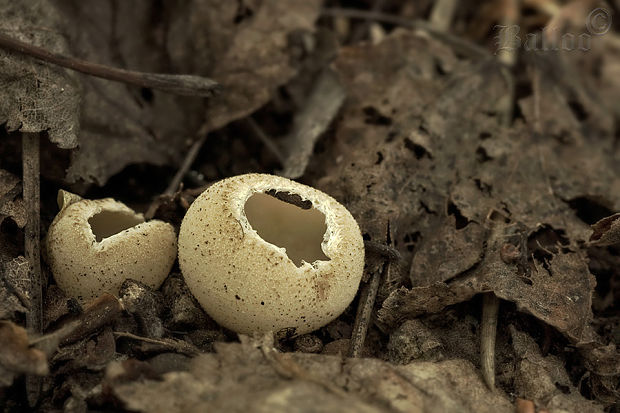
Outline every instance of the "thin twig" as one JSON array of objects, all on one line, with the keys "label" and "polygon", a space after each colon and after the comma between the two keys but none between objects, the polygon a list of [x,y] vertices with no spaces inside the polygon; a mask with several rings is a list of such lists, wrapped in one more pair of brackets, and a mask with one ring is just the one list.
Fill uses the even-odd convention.
[{"label": "thin twig", "polygon": [[284,166],[285,158],[282,152],[275,142],[267,135],[264,131],[256,122],[252,117],[246,117],[246,123],[252,131],[259,139],[263,144],[276,158],[280,164]]},{"label": "thin twig", "polygon": [[[500,120],[504,126],[511,126],[514,116],[515,94],[515,79],[512,70],[516,63],[518,55],[518,47],[510,43],[514,40],[509,36],[499,36],[504,43],[500,45],[498,52],[498,59],[503,65],[500,70],[506,82],[507,92],[503,99],[499,104]],[[519,27],[518,25],[520,18],[520,0],[507,0],[503,2],[505,10],[502,25],[507,30],[514,30]]]},{"label": "thin twig", "polygon": [[437,0],[434,5],[429,19],[430,23],[438,30],[444,32],[449,31],[450,26],[454,17],[455,12],[458,5],[458,0]]},{"label": "thin twig", "polygon": [[[24,244],[25,257],[30,265],[30,306],[26,316],[26,325],[31,332],[38,333],[42,332],[42,287],[40,257],[40,145],[38,133],[22,133],[23,197],[27,213],[27,220]],[[28,401],[31,407],[36,405],[40,396],[41,382],[40,377],[28,376],[26,380],[26,389]]]},{"label": "thin twig", "polygon": [[365,240],[364,243],[365,248],[368,253],[377,254],[382,256],[399,265],[403,265],[404,261],[400,253],[397,249],[390,245],[370,240],[371,241]]},{"label": "thin twig", "polygon": [[[495,387],[495,348],[498,320],[499,300],[492,291],[483,295],[483,302],[481,326],[481,334],[480,351],[482,371],[485,382],[492,391]],[[514,115],[515,95],[515,81],[512,70],[517,60],[518,48],[508,42],[500,45],[498,59],[502,65],[500,71],[505,80],[508,91],[504,98],[498,105],[502,125],[508,127],[512,124]],[[510,30],[517,28],[520,17],[520,0],[508,0],[504,2],[505,7],[502,25]],[[510,36],[503,36],[505,42],[511,41],[506,39]]]},{"label": "thin twig", "polygon": [[185,354],[189,356],[196,356],[201,354],[200,350],[196,347],[189,343],[182,340],[171,339],[167,338],[157,339],[139,336],[128,332],[120,332],[115,331],[113,333],[115,337],[123,337],[151,344],[159,345],[182,354]]},{"label": "thin twig", "polygon": [[[495,387],[495,346],[498,321],[499,300],[492,291],[483,295],[483,302],[481,326],[481,334],[480,351],[482,371],[485,382],[492,391]],[[501,73],[505,80],[508,92],[502,101],[498,104],[501,122],[504,126],[508,127],[513,123],[515,98],[515,80],[512,71],[517,59],[517,47],[509,43],[500,44],[498,59],[502,64]],[[510,30],[518,25],[520,17],[520,0],[508,0],[504,2],[505,7],[502,25]]]},{"label": "thin twig", "polygon": [[42,332],[42,288],[40,258],[40,182],[39,178],[40,168],[39,133],[22,133],[23,188],[23,197],[28,215],[25,234],[25,257],[29,263],[31,271],[31,281],[30,295],[31,303],[27,318],[28,328],[33,332],[38,333]]},{"label": "thin twig", "polygon": [[168,195],[172,195],[176,192],[180,185],[183,179],[191,167],[193,163],[196,159],[202,147],[206,141],[208,135],[205,131],[199,138],[191,147],[187,153],[184,160],[182,164],[166,189],[164,194]]},{"label": "thin twig", "polygon": [[495,346],[498,320],[499,300],[493,292],[483,293],[482,321],[481,324],[481,342],[480,349],[481,365],[483,377],[489,389],[494,390],[495,386]]},{"label": "thin twig", "polygon": [[[357,313],[353,328],[349,351],[349,357],[359,357],[362,351],[371,319],[372,310],[373,310],[382,275],[375,271],[369,281],[364,287],[360,295],[360,299]],[[384,265],[383,273],[387,275],[391,265],[391,261],[387,260]]]},{"label": "thin twig", "polygon": [[498,110],[500,121],[502,125],[508,127],[512,124],[514,117],[515,94],[516,88],[514,75],[509,67],[501,66],[500,72],[506,83],[507,92],[503,98],[498,104]]},{"label": "thin twig", "polygon": [[179,189],[183,180],[197,157],[201,149],[208,137],[208,126],[205,121],[196,134],[197,140],[192,145],[188,151],[181,165],[167,187],[163,194],[154,199],[149,206],[145,214],[146,219],[152,219],[161,203],[160,200],[167,197],[172,197]]},{"label": "thin twig", "polygon": [[[365,21],[353,31],[350,38],[351,42],[355,43],[362,40],[368,33],[371,25],[373,23],[372,19],[365,19]],[[371,10],[373,12],[380,12],[383,7],[385,0],[375,0],[372,5]]]},{"label": "thin twig", "polygon": [[[503,13],[501,26],[507,30],[519,30],[520,11],[521,5],[520,0],[503,0]],[[518,45],[514,43],[514,36],[510,35],[505,36],[500,36],[499,39],[501,42],[497,54],[499,61],[508,67],[514,67],[518,54]],[[518,32],[513,35],[518,36]]]},{"label": "thin twig", "polygon": [[438,39],[450,45],[463,54],[473,58],[486,58],[490,57],[489,51],[469,41],[463,39],[454,35],[436,30],[430,23],[420,20],[412,20],[389,14],[378,12],[344,8],[325,8],[321,11],[324,16],[343,17],[357,19],[368,19],[409,28],[424,30]]},{"label": "thin twig", "polygon": [[218,84],[213,80],[205,77],[190,75],[183,75],[148,73],[121,69],[94,63],[68,56],[52,53],[43,48],[25,43],[0,33],[0,48],[23,54],[63,67],[89,75],[106,79],[130,84],[146,88],[151,88],[174,94],[207,97],[212,96],[218,88]]}]

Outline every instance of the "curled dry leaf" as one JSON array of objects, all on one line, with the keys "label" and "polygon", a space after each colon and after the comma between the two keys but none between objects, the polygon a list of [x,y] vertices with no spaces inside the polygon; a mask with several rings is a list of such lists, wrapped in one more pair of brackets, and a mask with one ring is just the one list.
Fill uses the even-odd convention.
[{"label": "curled dry leaf", "polygon": [[591,243],[595,245],[602,246],[612,245],[620,243],[620,212],[611,216],[602,219],[592,225],[593,233],[590,238]]},{"label": "curled dry leaf", "polygon": [[378,314],[379,321],[390,327],[395,327],[405,319],[429,312],[438,312],[447,306],[468,300],[478,293],[492,291],[499,297],[516,303],[519,310],[529,313],[556,328],[574,343],[589,343],[596,339],[590,324],[592,319],[592,301],[591,292],[595,285],[594,277],[589,273],[584,252],[557,252],[545,258],[535,259],[531,264],[535,268],[528,274],[523,274],[516,263],[507,265],[502,261],[500,251],[506,236],[495,232],[488,239],[485,257],[474,269],[447,283],[440,282],[410,289],[402,288],[392,293],[384,302]]}]

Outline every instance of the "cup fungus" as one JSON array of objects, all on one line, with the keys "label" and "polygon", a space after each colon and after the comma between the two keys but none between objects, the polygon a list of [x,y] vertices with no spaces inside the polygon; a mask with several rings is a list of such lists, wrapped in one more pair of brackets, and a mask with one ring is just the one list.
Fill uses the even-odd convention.
[{"label": "cup fungus", "polygon": [[188,287],[208,314],[223,326],[240,333],[275,331],[285,328],[295,328],[295,334],[303,334],[314,330],[332,321],[349,305],[357,292],[364,265],[364,244],[358,225],[346,208],[325,193],[282,177],[262,174],[248,174],[225,179],[211,186],[196,199],[185,215],[179,234],[179,263]]},{"label": "cup fungus", "polygon": [[170,224],[157,220],[145,222],[144,217],[122,203],[109,198],[97,200],[85,200],[76,195],[60,190],[58,196],[60,211],[51,224],[48,233],[46,243],[48,262],[58,286],[68,294],[83,302],[97,297],[104,293],[118,295],[121,284],[127,279],[137,280],[157,289],[166,278],[174,262],[176,255],[176,235],[174,229]]}]

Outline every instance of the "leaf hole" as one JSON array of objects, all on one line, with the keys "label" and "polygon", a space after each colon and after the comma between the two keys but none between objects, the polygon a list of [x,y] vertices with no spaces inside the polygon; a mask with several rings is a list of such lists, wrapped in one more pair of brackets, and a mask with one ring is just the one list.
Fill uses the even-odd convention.
[{"label": "leaf hole", "polygon": [[587,224],[591,225],[608,216],[612,215],[613,211],[605,205],[607,201],[591,196],[580,196],[572,199],[568,201],[569,206],[574,210],[578,218]]},{"label": "leaf hole", "polygon": [[453,215],[455,218],[455,227],[457,230],[460,229],[465,228],[469,222],[469,221],[466,217],[462,215],[459,208],[453,202],[449,202],[448,205],[447,211],[448,215]]},{"label": "leaf hole", "polygon": [[381,164],[384,159],[382,152],[377,152],[377,159],[375,163],[375,165],[377,165]]},{"label": "leaf hole", "polygon": [[493,158],[489,156],[485,149],[483,147],[479,146],[476,150],[476,158],[479,163],[482,163],[487,162],[493,159]]},{"label": "leaf hole", "polygon": [[383,126],[388,126],[392,124],[392,119],[389,117],[382,114],[375,108],[371,106],[367,106],[363,108],[363,110],[365,116],[365,120],[364,120],[366,124],[371,124]]},{"label": "leaf hole", "polygon": [[405,138],[404,141],[405,147],[414,153],[415,157],[419,160],[425,156],[429,158],[430,159],[432,159],[432,156],[430,154],[423,146],[413,142],[410,138]]},{"label": "leaf hole", "polygon": [[418,231],[414,232],[405,234],[403,241],[404,245],[409,252],[412,252],[417,244],[421,237],[421,233]]}]

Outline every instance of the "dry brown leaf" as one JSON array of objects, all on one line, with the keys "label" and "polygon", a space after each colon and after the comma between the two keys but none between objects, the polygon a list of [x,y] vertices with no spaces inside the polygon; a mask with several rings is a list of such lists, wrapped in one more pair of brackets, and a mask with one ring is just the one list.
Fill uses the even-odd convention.
[{"label": "dry brown leaf", "polygon": [[[601,199],[603,207],[620,208],[620,179],[614,168],[613,135],[605,135],[601,145],[585,144],[593,137],[576,130],[569,142],[556,139],[552,129],[539,136],[520,121],[509,129],[500,125],[497,107],[506,92],[506,83],[497,64],[491,61],[474,64],[463,62],[452,65],[449,74],[438,73],[433,61],[446,56],[441,46],[415,34],[397,31],[378,45],[365,44],[344,49],[334,64],[349,95],[322,163],[314,166],[324,174],[318,185],[348,206],[368,239],[383,240],[388,220],[394,235],[393,243],[404,258],[412,259],[413,290],[396,290],[384,303],[379,315],[380,322],[395,326],[404,319],[464,301],[479,293],[493,291],[502,298],[516,303],[520,310],[532,314],[561,331],[574,343],[586,343],[596,339],[592,329],[591,296],[596,282],[589,271],[583,245],[590,232],[582,217],[589,212],[579,204],[581,199]],[[513,260],[502,261],[502,250],[508,242],[516,244],[518,256]],[[556,101],[558,114],[571,112],[567,99]],[[480,227],[476,236],[466,236],[469,226]],[[452,222],[453,226],[438,226],[437,222]]]},{"label": "dry brown leaf", "polygon": [[[82,180],[88,183],[95,182],[102,186],[109,177],[119,172],[128,165],[136,163],[148,163],[156,165],[173,164],[180,161],[203,120],[201,113],[204,109],[203,100],[198,98],[175,96],[161,92],[145,90],[119,83],[86,76],[79,76],[82,87],[82,103],[80,109],[80,148],[72,154],[71,164],[67,172],[67,180],[71,182]],[[163,11],[157,5],[147,1],[124,2],[102,1],[94,3],[79,1],[52,1],[62,16],[63,24],[60,30],[68,39],[70,55],[91,61],[123,68],[148,72],[188,74],[187,68],[170,62],[166,49],[164,30],[165,22],[158,26],[152,24],[151,16]]]},{"label": "dry brown leaf", "polygon": [[[276,0],[240,3],[217,0],[196,0],[183,4],[162,6],[141,0],[133,2],[100,1],[95,5],[80,1],[54,1],[66,23],[61,29],[68,37],[71,54],[96,62],[140,71],[204,75],[215,79],[223,86],[220,95],[208,100],[170,95],[89,77],[80,77],[83,87],[83,103],[81,107],[80,148],[73,155],[66,177],[71,182],[81,180],[102,184],[129,164],[146,163],[157,165],[172,165],[180,163],[201,125],[206,121],[208,130],[217,129],[256,110],[270,99],[273,92],[296,74],[295,62],[303,52],[303,40],[295,44],[294,38],[311,39],[320,4],[319,0],[282,3]],[[156,15],[159,25],[152,25]]]},{"label": "dry brown leaf", "polygon": [[[456,220],[452,215],[432,229],[430,236],[425,238],[420,244],[411,264],[410,276],[413,287],[422,287],[431,285],[438,282],[446,282],[476,265],[482,258],[484,253],[485,229],[478,224],[473,222],[468,224],[463,228],[456,229]],[[447,254],[450,258],[446,261]]]},{"label": "dry brown leaf", "polygon": [[501,259],[500,250],[505,240],[505,236],[496,233],[488,239],[485,257],[475,270],[470,271],[448,283],[438,283],[409,290],[402,288],[392,293],[384,302],[378,316],[379,320],[388,326],[394,327],[407,318],[415,317],[428,312],[438,312],[447,306],[468,300],[476,294],[492,290],[499,297],[516,303],[519,310],[531,314],[557,329],[568,337],[573,343],[589,343],[597,339],[590,325],[592,319],[591,300],[592,291],[595,285],[594,277],[589,273],[583,252],[557,252],[544,257],[535,258],[534,269],[524,275],[516,263],[506,264]]},{"label": "dry brown leaf", "polygon": [[[25,56],[0,49],[0,83],[2,84],[0,102],[0,123],[6,122],[8,131],[17,130],[36,133],[46,130],[50,140],[61,148],[68,149],[78,146],[80,86],[75,74],[58,67]],[[5,34],[14,38],[46,49],[55,53],[68,53],[68,42],[59,30],[63,23],[62,18],[56,9],[48,1],[30,0],[16,2],[9,0],[1,0],[0,5],[0,30]]]}]

